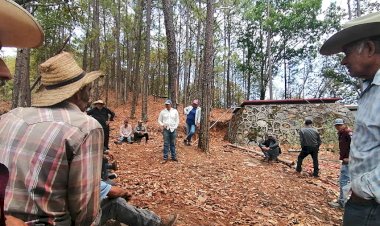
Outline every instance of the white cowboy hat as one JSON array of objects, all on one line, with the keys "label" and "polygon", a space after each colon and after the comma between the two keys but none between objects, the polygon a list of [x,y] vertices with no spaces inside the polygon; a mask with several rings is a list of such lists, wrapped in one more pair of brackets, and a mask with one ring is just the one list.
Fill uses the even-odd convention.
[{"label": "white cowboy hat", "polygon": [[347,44],[367,38],[371,37],[380,36],[380,12],[375,12],[377,13],[372,13],[367,15],[356,18],[348,22],[342,26],[342,30],[336,33],[329,38],[323,45],[320,50],[321,55],[330,55],[338,53],[343,51],[343,47]]},{"label": "white cowboy hat", "polygon": [[39,68],[41,75],[41,87],[32,96],[32,106],[41,107],[54,105],[63,101],[71,97],[82,88],[104,74],[100,71],[95,71],[87,73],[80,67],[78,65],[71,54],[66,52],[63,52],[49,59],[40,65]]},{"label": "white cowboy hat", "polygon": [[[10,0],[0,0],[0,47],[9,47],[30,48],[37,47],[41,45],[44,38],[44,34],[41,27],[35,19],[26,10],[21,7],[16,3]],[[4,61],[0,59],[0,79],[7,80],[11,79],[11,74],[9,70]]]},{"label": "white cowboy hat", "polygon": [[103,101],[104,100],[98,100],[96,101],[95,101],[92,103],[93,105],[98,104],[106,105],[105,104]]},{"label": "white cowboy hat", "polygon": [[41,27],[31,14],[30,14],[23,8],[13,1],[9,0],[0,0],[0,46],[7,47],[30,48],[38,47],[42,44],[44,39],[44,35],[43,31]]}]

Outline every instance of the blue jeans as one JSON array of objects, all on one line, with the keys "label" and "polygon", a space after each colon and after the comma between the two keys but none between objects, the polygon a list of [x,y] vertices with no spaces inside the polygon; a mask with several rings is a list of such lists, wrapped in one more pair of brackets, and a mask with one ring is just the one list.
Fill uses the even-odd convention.
[{"label": "blue jeans", "polygon": [[126,199],[120,198],[107,198],[101,201],[101,207],[102,211],[101,218],[101,224],[99,225],[104,225],[108,220],[112,219],[124,224],[130,225],[153,226],[160,225],[161,221],[160,217],[159,217],[153,212],[146,209],[141,209],[131,205],[127,203]]},{"label": "blue jeans", "polygon": [[166,160],[168,159],[168,154],[170,148],[171,155],[171,159],[176,159],[176,142],[177,130],[172,131],[174,132],[169,131],[171,130],[165,129],[163,131],[164,144],[163,155],[163,159]]},{"label": "blue jeans", "polygon": [[340,193],[338,202],[343,208],[347,200],[347,195],[350,189],[350,184],[349,169],[348,164],[344,165],[343,164],[341,165],[339,181],[340,189]]},{"label": "blue jeans", "polygon": [[132,137],[130,136],[126,137],[122,136],[119,137],[119,142],[121,143],[122,142],[126,142],[131,143],[132,141]]},{"label": "blue jeans", "polygon": [[343,226],[379,226],[380,224],[380,204],[378,203],[367,204],[357,203],[355,202],[351,199],[349,199],[345,206],[343,220]]},{"label": "blue jeans", "polygon": [[193,135],[195,134],[196,126],[194,125],[187,124],[186,127],[187,131],[187,135],[186,139],[190,142]]}]

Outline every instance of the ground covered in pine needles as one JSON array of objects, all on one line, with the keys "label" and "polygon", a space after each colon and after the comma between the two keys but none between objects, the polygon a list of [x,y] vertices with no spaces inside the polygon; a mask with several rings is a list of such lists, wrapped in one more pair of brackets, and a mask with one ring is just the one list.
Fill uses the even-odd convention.
[{"label": "ground covered in pine needles", "polygon": [[[146,145],[144,141],[140,143],[116,145],[112,142],[117,139],[120,125],[124,118],[130,116],[130,103],[116,107],[115,103],[110,102],[110,108],[114,110],[117,116],[111,126],[110,150],[119,164],[118,178],[114,180],[117,185],[129,190],[134,195],[130,202],[134,205],[152,210],[161,216],[173,213],[179,213],[178,225],[341,225],[343,211],[329,207],[328,202],[337,198],[339,189],[337,184],[339,169],[338,154],[325,151],[322,147],[320,154],[320,162],[321,174],[320,178],[311,178],[312,166],[311,156],[306,158],[303,165],[304,170],[303,174],[296,174],[294,168],[280,163],[269,164],[261,161],[262,157],[228,145],[224,138],[231,113],[223,109],[217,109],[212,112],[212,122],[220,120],[212,130],[210,140],[210,150],[207,154],[199,150],[196,143],[189,146],[183,145],[185,117],[182,112],[183,106],[178,107],[181,119],[177,141],[177,152],[178,162],[169,161],[165,164],[161,164],[163,144],[162,135],[158,130],[157,118],[160,111],[164,108],[163,99],[150,98],[147,124],[151,139]],[[282,158],[294,161],[298,157],[298,152],[288,152],[289,147],[282,147]],[[141,114],[141,103],[138,104],[135,119],[129,119],[134,127]],[[254,145],[245,147],[258,150]]]},{"label": "ground covered in pine needles", "polygon": [[[148,143],[117,145],[112,142],[117,139],[119,128],[124,118],[130,116],[130,103],[117,106],[112,100],[108,106],[116,113],[115,121],[111,123],[110,151],[119,164],[119,169],[115,172],[120,176],[114,180],[118,186],[128,189],[134,196],[129,203],[144,208],[148,208],[162,217],[175,212],[179,214],[178,225],[297,225],[340,225],[342,221],[342,210],[330,208],[327,202],[336,199],[339,189],[337,184],[339,169],[338,154],[326,151],[322,148],[320,152],[320,158],[321,178],[311,178],[312,162],[310,157],[306,158],[303,165],[305,171],[301,174],[296,174],[294,168],[280,163],[269,164],[261,161],[262,157],[240,149],[231,147],[224,139],[227,129],[228,121],[233,114],[223,109],[213,109],[211,123],[218,121],[211,131],[210,144],[210,150],[207,154],[199,150],[196,143],[189,146],[183,145],[185,117],[182,112],[183,106],[178,107],[181,120],[177,142],[177,148],[178,162],[170,161],[162,165],[162,154],[163,144],[162,135],[158,130],[157,120],[159,113],[164,107],[164,99],[149,97],[149,105],[148,120],[147,124],[151,139]],[[282,158],[293,161],[297,160],[298,152],[287,152],[298,147],[282,147]],[[141,114],[141,102],[136,108],[135,118],[129,118],[134,127]],[[1,113],[6,112],[10,107],[9,102],[1,102],[0,107]],[[258,150],[256,146],[246,146],[246,148]]]}]

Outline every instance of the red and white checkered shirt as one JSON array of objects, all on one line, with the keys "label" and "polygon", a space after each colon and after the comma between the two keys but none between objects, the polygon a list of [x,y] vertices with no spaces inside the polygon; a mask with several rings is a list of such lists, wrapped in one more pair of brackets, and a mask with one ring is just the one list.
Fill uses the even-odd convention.
[{"label": "red and white checkered shirt", "polygon": [[101,126],[96,120],[82,112],[76,105],[69,103],[63,103],[53,107],[43,108],[17,108],[1,116],[0,123],[0,161],[7,166],[10,172],[10,178],[6,189],[5,206],[5,212],[21,219],[29,225],[41,224],[56,225],[91,225],[98,219],[100,210],[100,194],[101,164],[103,149],[103,130]]}]

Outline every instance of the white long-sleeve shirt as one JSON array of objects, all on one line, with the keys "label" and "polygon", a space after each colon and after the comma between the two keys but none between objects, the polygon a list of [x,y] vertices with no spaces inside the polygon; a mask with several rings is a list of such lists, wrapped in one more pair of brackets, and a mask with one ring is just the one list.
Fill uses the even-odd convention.
[{"label": "white long-sleeve shirt", "polygon": [[121,125],[120,128],[120,136],[127,137],[131,136],[132,134],[132,127],[129,123],[126,128],[125,125]]},{"label": "white long-sleeve shirt", "polygon": [[163,126],[167,129],[168,129],[172,132],[177,129],[177,128],[179,124],[179,115],[177,110],[173,108],[170,108],[170,110],[165,109],[160,112],[158,119],[158,123],[162,126]]}]

